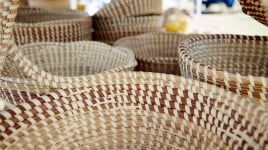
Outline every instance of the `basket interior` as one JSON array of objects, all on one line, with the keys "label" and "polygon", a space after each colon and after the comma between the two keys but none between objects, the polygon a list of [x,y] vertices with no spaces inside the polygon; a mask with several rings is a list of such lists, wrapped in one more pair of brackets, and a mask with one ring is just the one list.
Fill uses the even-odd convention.
[{"label": "basket interior", "polygon": [[188,53],[193,60],[199,63],[209,66],[217,68],[218,70],[222,70],[227,71],[233,73],[238,73],[242,75],[266,76],[268,76],[268,40],[261,41],[245,39],[202,39],[204,40],[199,40],[187,45]]},{"label": "basket interior", "polygon": [[[108,45],[104,44],[88,44],[81,42],[74,42],[69,44],[57,43],[44,43],[28,45],[21,47],[22,52],[24,53],[27,58],[41,69],[54,75],[67,76],[80,76],[99,73],[101,72],[108,71],[118,68],[128,66],[130,62],[134,59],[134,55],[126,48],[112,47]],[[16,69],[16,67],[9,65],[9,73],[14,74],[11,76],[15,76],[19,75],[21,71]],[[10,77],[10,74],[5,75]],[[5,64],[9,64],[8,62]]]}]

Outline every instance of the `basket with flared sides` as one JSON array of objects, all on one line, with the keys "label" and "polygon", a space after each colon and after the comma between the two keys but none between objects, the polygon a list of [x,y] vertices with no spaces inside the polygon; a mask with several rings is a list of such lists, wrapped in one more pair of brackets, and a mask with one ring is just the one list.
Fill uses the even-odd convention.
[{"label": "basket with flared sides", "polygon": [[140,35],[130,37],[126,37],[119,40],[115,43],[116,46],[125,47],[126,47],[133,50],[135,54],[135,56],[138,62],[138,65],[135,70],[139,71],[154,72],[173,74],[180,75],[180,70],[178,70],[179,66],[178,60],[178,52],[177,50],[179,43],[186,39],[187,39],[194,35],[179,34],[177,33],[155,32],[157,33],[148,33]]},{"label": "basket with flared sides", "polygon": [[267,104],[268,94],[267,92],[268,88],[268,81],[267,77],[268,73],[268,38],[265,36],[255,36],[233,35],[224,35],[203,35],[197,36],[182,42],[179,48],[179,56],[180,67],[182,75],[210,83],[224,88],[242,95],[248,95],[249,97],[261,99],[257,102],[268,110],[268,102]]}]

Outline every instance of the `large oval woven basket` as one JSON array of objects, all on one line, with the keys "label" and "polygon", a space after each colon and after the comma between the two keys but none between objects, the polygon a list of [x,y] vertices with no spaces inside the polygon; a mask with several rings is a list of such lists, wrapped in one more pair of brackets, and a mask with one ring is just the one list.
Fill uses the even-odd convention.
[{"label": "large oval woven basket", "polygon": [[231,35],[199,35],[201,36],[194,37],[182,43],[179,48],[180,64],[181,74],[187,77],[191,77],[197,79],[223,87],[229,90],[243,95],[247,95],[253,98],[257,98],[261,100],[255,101],[268,109],[268,83],[268,78],[267,80],[268,72],[268,37],[264,36],[253,36]]},{"label": "large oval woven basket", "polygon": [[239,0],[240,3],[242,7],[242,11],[246,14],[252,17],[256,20],[265,25],[268,26],[268,1],[266,0]]},{"label": "large oval woven basket", "polygon": [[27,102],[0,112],[0,149],[63,149],[67,147],[71,149],[179,149],[183,148],[188,149],[268,149],[268,114],[259,107],[249,102],[247,98],[244,98],[229,92],[201,82],[183,78],[176,76],[170,76],[163,74],[141,73],[117,73],[113,74],[98,75],[90,77],[87,83],[89,86],[82,89],[76,89],[60,90],[31,100]]},{"label": "large oval woven basket", "polygon": [[138,66],[136,68],[137,71],[140,71],[155,72],[173,74],[180,75],[179,64],[177,60],[178,58],[178,53],[177,51],[179,43],[186,39],[194,35],[189,35],[173,33],[159,32],[155,32],[157,33],[148,33],[136,36],[129,37],[123,38],[119,40],[114,44],[117,46],[126,47],[132,49],[138,62]]},{"label": "large oval woven basket", "polygon": [[16,21],[14,29],[14,35],[16,44],[21,45],[36,42],[66,42],[86,40],[90,40],[91,38],[92,21],[90,16],[86,12],[82,12],[73,10],[62,9],[58,9],[46,8],[48,9],[36,8],[23,7],[18,9],[18,14],[16,18]]},{"label": "large oval woven basket", "polygon": [[107,18],[117,18],[134,17],[138,16],[157,15],[161,15],[163,11],[162,8],[162,0],[117,0],[110,3],[104,7],[94,14],[94,16],[98,17]]}]

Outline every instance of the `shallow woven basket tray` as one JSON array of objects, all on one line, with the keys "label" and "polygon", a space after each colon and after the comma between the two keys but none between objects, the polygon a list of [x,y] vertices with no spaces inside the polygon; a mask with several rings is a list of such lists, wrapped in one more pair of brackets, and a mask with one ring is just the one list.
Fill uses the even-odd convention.
[{"label": "shallow woven basket tray", "polygon": [[201,36],[194,37],[186,41],[182,42],[179,48],[180,63],[180,67],[182,75],[217,85],[239,94],[261,99],[259,103],[268,110],[268,105],[267,101],[268,97],[268,78],[267,80],[268,72],[268,37],[264,36],[253,36],[231,35],[199,35]]},{"label": "shallow woven basket tray", "polygon": [[173,74],[180,75],[178,59],[178,51],[177,51],[179,43],[184,40],[189,38],[194,35],[188,35],[175,33],[157,32],[155,33],[148,33],[140,35],[130,37],[126,37],[121,39],[117,41],[114,45],[122,47],[126,47],[132,49],[138,62],[138,65],[135,70],[140,71],[155,72]]},{"label": "shallow woven basket tray", "polygon": [[110,74],[91,76],[87,83],[90,86],[78,89],[59,90],[49,94],[41,96],[27,102],[0,112],[0,149],[63,149],[67,147],[71,149],[174,149],[268,149],[268,114],[259,107],[249,102],[247,98],[244,98],[229,92],[201,82],[183,78],[176,76],[171,76],[163,74],[141,73],[118,73],[114,74]]},{"label": "shallow woven basket tray", "polygon": [[[103,43],[90,41],[76,41],[78,42],[60,43],[50,42],[29,44],[19,47],[19,48],[28,59],[34,64],[41,69],[54,75],[70,77],[79,76],[85,76],[90,74],[94,74],[107,71],[110,72],[114,71],[133,70],[136,65],[136,62],[134,54],[132,51],[126,48],[117,47],[113,47]],[[4,68],[3,73],[2,71],[3,76],[12,77],[27,78],[27,75],[20,69],[16,65],[11,59],[7,59]]]},{"label": "shallow woven basket tray", "polygon": [[107,18],[116,18],[133,17],[137,16],[154,15],[158,15],[162,14],[163,10],[162,9],[162,0],[117,0],[115,1],[110,3],[104,7],[94,14],[94,16],[98,17]]},{"label": "shallow woven basket tray", "polygon": [[256,20],[265,25],[268,26],[268,1],[266,0],[239,0],[240,4],[242,7],[242,11],[246,14],[252,17]]},{"label": "shallow woven basket tray", "polygon": [[94,20],[93,24],[94,30],[109,31],[113,30],[112,31],[131,30],[145,30],[149,28],[153,29],[156,28],[161,28],[163,25],[163,17],[161,16],[145,16],[143,17],[137,17],[119,18],[114,18],[110,19],[104,18],[96,18],[98,17],[93,18]]},{"label": "shallow woven basket tray", "polygon": [[62,9],[44,8],[35,8],[23,7],[18,9],[18,14],[16,18],[16,21],[14,29],[14,35],[16,44],[21,45],[36,42],[66,42],[87,40],[91,40],[92,19],[86,12],[82,12],[73,10]]}]

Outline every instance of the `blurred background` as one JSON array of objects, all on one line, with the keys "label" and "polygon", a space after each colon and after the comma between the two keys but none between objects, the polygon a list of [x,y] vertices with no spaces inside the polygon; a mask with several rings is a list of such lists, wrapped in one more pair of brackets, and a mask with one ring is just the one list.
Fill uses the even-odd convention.
[{"label": "blurred background", "polygon": [[[259,23],[250,17],[242,13],[241,7],[239,4],[238,0],[163,0],[163,9],[164,13],[163,16],[165,17],[164,26],[166,30],[172,32],[195,33],[227,33],[234,34],[257,35],[268,35],[268,28],[265,26]],[[86,11],[89,15],[93,15],[100,9],[107,4],[114,0],[69,0],[69,7],[73,9],[77,9]],[[34,1],[36,0],[30,0],[28,1]],[[59,1],[64,1],[62,0],[56,0]]]}]

